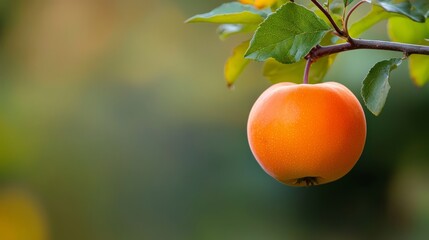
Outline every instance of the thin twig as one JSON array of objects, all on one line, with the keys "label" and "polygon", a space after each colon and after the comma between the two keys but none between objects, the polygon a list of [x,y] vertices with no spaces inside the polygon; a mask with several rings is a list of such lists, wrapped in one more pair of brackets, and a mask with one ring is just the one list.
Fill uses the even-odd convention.
[{"label": "thin twig", "polygon": [[331,24],[334,28],[336,32],[337,32],[339,36],[343,37],[347,37],[344,33],[338,26],[335,22],[332,17],[326,9],[316,0],[310,0],[317,6],[315,7],[319,8],[328,19]]},{"label": "thin twig", "polygon": [[349,36],[348,29],[348,25],[349,19],[353,12],[362,4],[368,1],[366,0],[362,0],[359,2],[350,9],[345,19],[344,26],[343,25],[345,35],[348,36]]}]

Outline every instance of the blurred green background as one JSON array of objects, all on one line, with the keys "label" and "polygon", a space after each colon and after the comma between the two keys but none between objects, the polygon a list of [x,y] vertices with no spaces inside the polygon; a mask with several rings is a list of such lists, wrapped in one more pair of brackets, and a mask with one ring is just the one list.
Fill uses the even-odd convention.
[{"label": "blurred green background", "polygon": [[[254,101],[270,83],[262,77],[261,65],[253,62],[237,82],[234,90],[227,89],[223,77],[223,64],[233,46],[246,38],[238,36],[222,43],[217,37],[215,25],[198,24],[190,25],[183,24],[184,20],[195,14],[209,11],[224,1],[170,0],[58,0],[54,1],[16,0],[1,0],[0,5],[0,240],[8,240],[213,239],[426,239],[429,233],[429,86],[417,89],[408,77],[406,63],[394,72],[391,81],[392,88],[382,115],[374,118],[367,110],[368,136],[363,155],[353,170],[340,181],[311,188],[293,188],[282,185],[264,173],[251,154],[246,137],[247,115]],[[371,66],[380,60],[401,54],[364,50],[340,54],[325,80],[342,82],[358,96],[361,82]],[[363,37],[386,40],[385,23],[380,23]]]}]

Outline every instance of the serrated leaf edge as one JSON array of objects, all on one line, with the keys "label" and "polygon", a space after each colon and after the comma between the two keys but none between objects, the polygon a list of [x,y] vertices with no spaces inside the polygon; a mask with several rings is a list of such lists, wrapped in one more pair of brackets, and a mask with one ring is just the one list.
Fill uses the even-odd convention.
[{"label": "serrated leaf edge", "polygon": [[[372,67],[363,81],[363,84],[361,90],[361,96],[368,110],[376,116],[378,116],[381,112],[384,107],[385,102],[387,98],[387,95],[390,89],[390,87],[389,80],[391,71],[392,71],[399,67],[399,66],[402,62],[402,59],[400,58],[392,58],[388,60],[384,60],[377,63]],[[384,100],[384,102],[379,111],[377,111],[371,108],[368,104],[367,100],[364,95],[363,90],[365,85],[365,81],[369,81],[368,79],[368,75],[372,74],[371,73],[378,65],[383,63],[386,62],[393,61],[391,60],[396,60],[395,63],[392,64],[389,69],[386,77],[387,83],[387,88],[388,86],[386,97]],[[371,85],[375,83],[375,81],[370,81],[370,82],[369,85]]]},{"label": "serrated leaf edge", "polygon": [[[250,59],[258,61],[264,61],[271,57],[273,57],[272,56],[262,59],[264,60],[257,59],[257,57],[252,57],[251,55],[260,50],[258,50],[251,52],[249,52],[255,39],[256,34],[257,34],[260,29],[269,18],[270,16],[275,14],[285,7],[290,4],[293,4],[304,8],[308,10],[305,6],[292,2],[290,2],[285,4],[280,7],[274,12],[268,15],[259,25],[250,41],[249,47],[246,52],[244,56],[246,59]],[[332,30],[330,26],[313,12],[313,11],[309,10],[316,18],[320,19],[321,23],[326,25],[327,29],[326,31],[317,31],[317,33],[323,33],[323,37],[328,32]],[[294,38],[302,34],[307,34],[310,32],[305,32],[307,33],[303,33],[295,35]],[[298,59],[293,62],[289,62],[291,63],[295,63],[302,59]],[[273,43],[275,44],[270,44],[270,46],[279,44],[277,43]],[[275,59],[280,62],[282,62],[280,60],[274,57],[273,58]],[[279,42],[282,42],[288,40],[286,39],[283,40]],[[319,42],[314,45],[320,44],[321,40]],[[311,47],[310,49],[306,54],[311,51]],[[264,48],[266,47],[262,48],[260,49],[266,49]]]}]

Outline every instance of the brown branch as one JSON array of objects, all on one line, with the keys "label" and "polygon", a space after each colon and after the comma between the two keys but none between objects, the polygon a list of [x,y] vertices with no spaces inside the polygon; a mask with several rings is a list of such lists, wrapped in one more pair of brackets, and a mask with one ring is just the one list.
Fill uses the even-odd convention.
[{"label": "brown branch", "polygon": [[328,19],[331,24],[340,37],[347,37],[344,32],[340,29],[333,19],[329,12],[316,0],[310,0],[317,6],[315,7],[319,8]]},{"label": "brown branch", "polygon": [[376,40],[371,40],[355,39],[349,38],[347,43],[337,44],[336,45],[322,46],[317,48],[313,48],[311,52],[308,54],[308,58],[310,58],[314,61],[322,57],[329,55],[352,50],[363,49],[386,50],[401,52],[407,56],[413,54],[418,54],[429,55],[429,46],[416,45],[410,44],[401,43],[384,41]]}]

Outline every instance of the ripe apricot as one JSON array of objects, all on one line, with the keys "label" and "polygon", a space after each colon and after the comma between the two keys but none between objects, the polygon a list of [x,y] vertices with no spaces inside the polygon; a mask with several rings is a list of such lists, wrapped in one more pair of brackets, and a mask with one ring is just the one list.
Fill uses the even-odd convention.
[{"label": "ripe apricot", "polygon": [[350,171],[357,161],[362,153],[366,137],[366,125],[365,116],[361,105],[352,92],[344,86],[335,82],[327,82],[316,84],[279,83],[270,87],[257,99],[252,108],[248,119],[247,132],[249,144],[253,154],[260,165],[270,176],[287,185],[300,186],[322,184],[334,181],[342,177]]}]

